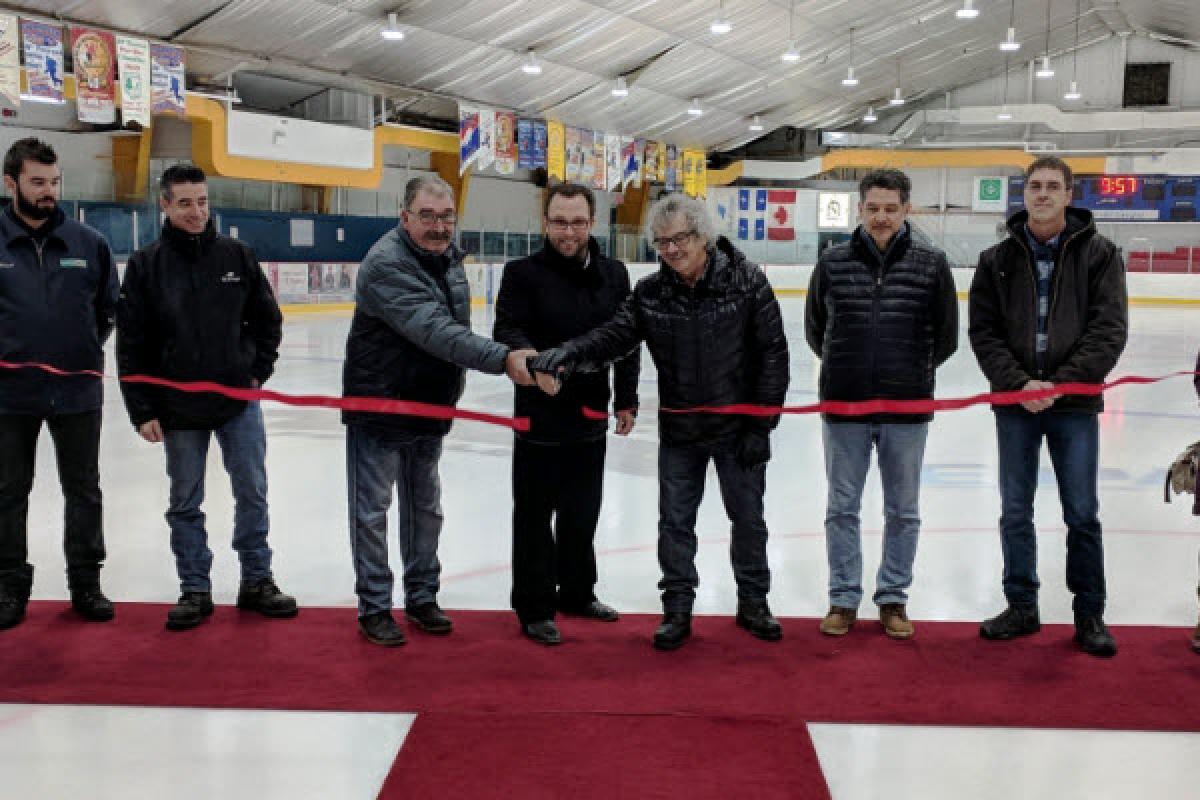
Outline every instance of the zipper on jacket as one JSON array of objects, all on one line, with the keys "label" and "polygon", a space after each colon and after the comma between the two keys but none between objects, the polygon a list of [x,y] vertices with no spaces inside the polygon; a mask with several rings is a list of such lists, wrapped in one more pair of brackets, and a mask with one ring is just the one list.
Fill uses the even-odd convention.
[{"label": "zipper on jacket", "polygon": [[1047,347],[1046,352],[1048,357],[1050,350],[1050,321],[1059,296],[1059,286],[1062,279],[1061,276],[1066,263],[1067,248],[1073,241],[1086,232],[1087,227],[1071,235],[1063,244],[1060,250],[1059,257],[1059,262],[1056,268],[1056,274],[1054,278],[1054,284],[1051,295],[1050,304],[1047,317]]},{"label": "zipper on jacket", "polygon": [[[882,254],[878,260],[878,270],[874,274],[874,286],[872,292],[872,306],[870,330],[873,337],[878,337],[879,313],[886,256]],[[877,348],[873,345],[870,350],[870,370],[871,392],[873,396],[878,396],[879,392],[876,367],[877,357]]]}]

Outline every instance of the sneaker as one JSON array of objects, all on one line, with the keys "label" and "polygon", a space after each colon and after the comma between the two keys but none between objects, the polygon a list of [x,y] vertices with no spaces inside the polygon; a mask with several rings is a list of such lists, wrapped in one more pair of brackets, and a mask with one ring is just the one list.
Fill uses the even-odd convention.
[{"label": "sneaker", "polygon": [[526,637],[540,644],[551,646],[562,644],[561,634],[553,620],[542,620],[522,625],[522,631]]},{"label": "sneaker", "polygon": [[12,628],[19,624],[24,620],[32,582],[32,571],[27,569],[25,573],[8,575],[0,579],[0,630]]},{"label": "sneaker", "polygon": [[451,619],[445,615],[435,602],[430,602],[406,608],[405,614],[408,619],[424,632],[439,635],[445,635],[451,633],[453,626]]},{"label": "sneaker", "polygon": [[1114,638],[1100,615],[1075,615],[1075,634],[1074,638],[1084,652],[1090,655],[1101,657],[1113,657],[1117,652],[1117,646]]},{"label": "sneaker", "polygon": [[615,609],[598,600],[594,600],[587,605],[580,607],[566,607],[559,609],[563,614],[607,622],[616,622],[619,618],[619,614]]},{"label": "sneaker", "polygon": [[296,617],[298,613],[297,603],[293,597],[283,594],[271,577],[257,581],[241,583],[235,606],[240,609],[255,611],[269,618],[289,618]]},{"label": "sneaker", "polygon": [[837,606],[831,606],[829,611],[820,624],[821,633],[833,636],[841,636],[847,634],[857,620],[857,610],[853,608]]},{"label": "sneaker", "polygon": [[170,609],[167,614],[166,629],[174,631],[181,631],[193,628],[200,624],[213,613],[214,609],[210,592],[203,592],[183,591],[175,606]]},{"label": "sneaker", "polygon": [[691,636],[691,613],[669,612],[664,614],[661,624],[656,630],[653,637],[653,647],[662,650],[676,650]]},{"label": "sneaker", "polygon": [[85,620],[102,622],[114,620],[115,610],[113,604],[104,594],[98,584],[71,589],[70,595],[72,607],[77,614]]},{"label": "sneaker", "polygon": [[358,621],[360,633],[371,643],[388,647],[394,647],[404,645],[406,640],[403,630],[397,625],[390,611],[382,611],[360,617]]},{"label": "sneaker", "polygon": [[907,639],[912,637],[915,631],[914,627],[906,613],[906,605],[898,603],[887,603],[880,606],[880,620],[887,635],[895,639]]},{"label": "sneaker", "polygon": [[778,641],[782,639],[782,628],[778,620],[774,617],[765,601],[760,603],[739,603],[736,619],[736,624],[750,632],[754,636],[765,641]]},{"label": "sneaker", "polygon": [[1005,611],[995,617],[984,621],[980,626],[980,637],[991,640],[1008,640],[1020,636],[1029,635],[1040,631],[1040,619],[1038,610],[1036,606],[1031,607],[1010,605]]}]

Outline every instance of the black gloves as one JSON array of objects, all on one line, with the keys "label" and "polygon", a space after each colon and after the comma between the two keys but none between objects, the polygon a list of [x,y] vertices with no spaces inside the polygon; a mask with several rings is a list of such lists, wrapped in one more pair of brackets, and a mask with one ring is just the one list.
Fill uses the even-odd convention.
[{"label": "black gloves", "polygon": [[743,433],[736,445],[735,455],[739,465],[744,469],[750,469],[759,465],[765,464],[771,459],[771,452],[769,436],[767,432],[756,428],[751,428]]},{"label": "black gloves", "polygon": [[539,372],[556,377],[561,381],[566,380],[573,370],[574,366],[569,352],[560,346],[540,352],[537,356],[530,359],[528,365],[531,372]]}]

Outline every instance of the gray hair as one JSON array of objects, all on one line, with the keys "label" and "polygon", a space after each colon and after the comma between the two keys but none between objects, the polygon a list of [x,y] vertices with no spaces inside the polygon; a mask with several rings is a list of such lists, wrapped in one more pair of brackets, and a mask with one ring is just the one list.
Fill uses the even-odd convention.
[{"label": "gray hair", "polygon": [[409,180],[405,186],[404,203],[404,209],[410,209],[417,195],[423,191],[442,197],[454,198],[454,190],[445,180],[436,175],[422,175]]},{"label": "gray hair", "polygon": [[679,193],[672,193],[661,198],[651,207],[646,228],[646,239],[654,240],[658,232],[666,228],[674,216],[682,216],[689,231],[693,231],[708,244],[712,244],[716,238],[716,232],[707,208],[702,200]]}]

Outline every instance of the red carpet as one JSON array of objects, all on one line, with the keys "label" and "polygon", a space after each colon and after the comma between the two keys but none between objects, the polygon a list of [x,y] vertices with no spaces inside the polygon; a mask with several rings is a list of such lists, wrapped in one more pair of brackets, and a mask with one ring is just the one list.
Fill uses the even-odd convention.
[{"label": "red carpet", "polygon": [[[676,653],[655,652],[648,642],[658,617],[628,614],[617,625],[563,619],[564,646],[543,648],[523,640],[511,613],[456,612],[456,633],[443,639],[411,632],[408,646],[392,650],[369,645],[357,633],[353,609],[304,609],[296,621],[270,621],[223,606],[203,627],[180,634],[163,630],[165,606],[120,603],[116,623],[78,622],[63,603],[34,602],[24,625],[0,634],[0,702],[19,702],[412,712],[420,713],[382,796],[514,796],[638,797],[827,796],[804,725],[805,721],[1200,731],[1200,658],[1191,653],[1181,628],[1116,627],[1121,652],[1114,660],[1097,660],[1075,651],[1068,626],[1048,626],[1038,635],[1010,644],[981,641],[975,624],[918,622],[917,637],[908,643],[888,640],[874,621],[864,621],[842,640],[822,637],[814,620],[785,620],[785,640],[771,645],[751,638],[725,617],[697,617],[693,641]],[[741,793],[735,787],[762,774],[763,792]]]}]

